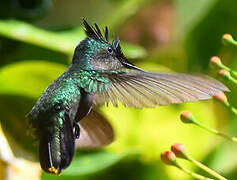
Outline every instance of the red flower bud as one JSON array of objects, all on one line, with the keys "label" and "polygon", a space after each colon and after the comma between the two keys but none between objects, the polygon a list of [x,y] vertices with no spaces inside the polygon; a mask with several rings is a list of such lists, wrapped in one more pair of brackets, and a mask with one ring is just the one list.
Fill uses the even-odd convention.
[{"label": "red flower bud", "polygon": [[186,154],[186,149],[184,145],[179,143],[176,143],[171,146],[171,150],[177,157],[186,159],[185,152]]},{"label": "red flower bud", "polygon": [[190,111],[183,111],[181,114],[180,118],[183,123],[193,123],[195,121],[194,117]]},{"label": "red flower bud", "polygon": [[168,165],[174,165],[175,167],[176,163],[176,157],[174,153],[170,151],[166,151],[161,154],[161,158],[162,162]]},{"label": "red flower bud", "polygon": [[215,94],[214,98],[215,96],[215,100],[216,99],[222,102],[227,102],[227,98],[225,94],[222,92],[218,92],[220,93]]}]

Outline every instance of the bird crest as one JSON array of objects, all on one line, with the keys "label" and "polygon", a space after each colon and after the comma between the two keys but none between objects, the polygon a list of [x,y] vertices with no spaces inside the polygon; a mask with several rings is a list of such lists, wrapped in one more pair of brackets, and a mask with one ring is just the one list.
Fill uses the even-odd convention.
[{"label": "bird crest", "polygon": [[113,38],[112,43],[110,43],[109,38],[109,33],[107,25],[104,30],[104,36],[102,33],[98,25],[95,22],[94,26],[90,26],[84,18],[83,19],[83,24],[85,28],[85,32],[87,36],[97,41],[101,41],[99,42],[111,44],[111,46],[116,53],[118,57],[124,58],[120,44],[120,41],[118,36],[113,35]]}]

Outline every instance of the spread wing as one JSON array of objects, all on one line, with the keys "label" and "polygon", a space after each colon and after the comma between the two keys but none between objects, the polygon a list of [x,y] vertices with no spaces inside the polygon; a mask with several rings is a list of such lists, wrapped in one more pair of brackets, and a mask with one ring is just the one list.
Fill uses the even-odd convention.
[{"label": "spread wing", "polygon": [[112,128],[110,124],[106,119],[104,116],[92,109],[89,115],[84,118],[79,122],[80,130],[80,135],[79,139],[76,140],[76,147],[86,149],[94,149],[102,147],[109,144],[110,143],[114,140],[114,133]]},{"label": "spread wing", "polygon": [[[109,73],[102,75],[107,78],[108,78],[109,82],[108,88],[104,91],[94,94],[93,101],[94,105],[101,105],[107,103],[111,101],[114,106],[117,106],[119,100],[124,106],[131,107],[141,108],[146,107],[153,107],[157,105],[161,105],[176,104],[185,102],[201,100],[210,98],[219,92],[228,91],[228,88],[218,81],[205,76],[198,76],[183,74],[172,74],[152,73],[140,71],[131,71],[127,72],[113,73]],[[96,86],[104,86],[98,81]]]}]

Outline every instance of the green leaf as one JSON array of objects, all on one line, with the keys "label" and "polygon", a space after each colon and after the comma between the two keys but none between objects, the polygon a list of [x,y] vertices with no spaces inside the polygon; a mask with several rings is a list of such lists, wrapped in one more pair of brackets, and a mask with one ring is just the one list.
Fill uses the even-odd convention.
[{"label": "green leaf", "polygon": [[[96,173],[97,172],[101,171],[113,165],[125,157],[125,154],[117,154],[107,151],[100,150],[100,151],[81,152],[77,152],[71,164],[67,169],[63,170],[63,171],[60,177],[64,178],[69,177],[77,176],[78,177]],[[49,175],[45,173],[43,173],[42,178],[43,180],[46,179],[50,179],[51,175]]]},{"label": "green leaf", "polygon": [[[36,27],[32,25],[28,24],[24,22],[13,20],[0,20],[0,35],[12,39],[39,46],[50,49],[51,50],[70,55],[72,55],[76,46],[81,40],[85,38],[85,35],[81,28],[76,28],[70,31],[58,32],[52,32],[42,29]],[[126,50],[126,54],[127,54],[129,58],[134,58],[143,57],[145,54],[145,49],[136,45],[128,45]]]},{"label": "green leaf", "polygon": [[[218,116],[221,120],[223,117],[213,111],[213,104],[210,99],[209,101],[188,103],[185,103],[181,105],[172,105],[164,107],[157,107],[153,109],[144,109],[140,110],[121,107],[117,108],[110,106],[102,109],[105,114],[112,124],[116,133],[118,139],[108,147],[111,151],[118,152],[125,151],[130,148],[138,150],[141,154],[141,159],[145,159],[147,163],[158,161],[160,156],[160,153],[170,148],[171,145],[178,142],[184,144],[191,154],[197,159],[201,159],[216,147],[216,144],[210,142],[216,141],[217,137],[193,125],[187,125],[182,123],[179,118],[180,114],[183,110],[188,110],[192,112],[198,120],[208,126],[215,127]],[[177,170],[173,170],[169,167],[167,167],[168,175],[173,179],[185,179],[186,176]],[[218,112],[222,112],[223,110],[219,109]]]},{"label": "green leaf", "polygon": [[16,94],[35,98],[39,96],[48,85],[55,79],[65,70],[65,66],[54,63],[52,63],[41,61],[24,61],[26,62],[22,62],[9,65],[5,66],[4,67],[0,69],[0,94]]},{"label": "green leaf", "polygon": [[111,166],[120,160],[124,157],[124,155],[120,155],[107,151],[97,151],[93,152],[81,154],[79,152],[74,159],[70,167],[66,169],[63,173],[63,175],[70,175],[70,176],[90,174],[100,171],[110,166]]},{"label": "green leaf", "polygon": [[46,48],[64,53],[68,54],[72,54],[75,46],[76,46],[77,42],[78,39],[77,39],[73,41],[57,34],[55,33],[40,29],[24,22],[22,22],[14,20],[0,20],[0,34],[3,36],[13,39],[21,41],[35,45],[42,46]]}]

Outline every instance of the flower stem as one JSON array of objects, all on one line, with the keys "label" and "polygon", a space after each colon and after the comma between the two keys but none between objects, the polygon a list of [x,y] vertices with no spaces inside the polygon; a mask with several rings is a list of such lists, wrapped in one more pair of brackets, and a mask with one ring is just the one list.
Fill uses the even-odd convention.
[{"label": "flower stem", "polygon": [[237,143],[237,138],[236,137],[232,137],[226,134],[222,133],[215,129],[209,127],[200,123],[197,121],[193,122],[193,123],[202,128],[208,131],[209,132],[210,132],[217,135],[225,138],[229,140]]},{"label": "flower stem", "polygon": [[203,176],[199,174],[193,172],[185,168],[184,168],[177,163],[176,167],[178,168],[185,173],[197,179],[202,180],[213,180],[213,179]]},{"label": "flower stem", "polygon": [[233,39],[232,35],[227,33],[228,34],[224,34],[222,37],[223,42],[224,44],[228,44],[232,45],[237,46],[237,41]]},{"label": "flower stem", "polygon": [[187,160],[188,160],[197,166],[211,175],[219,180],[227,180],[227,179],[219,174],[213,170],[204,165],[198,161],[197,161],[191,157],[192,156],[186,154],[186,156]]},{"label": "flower stem", "polygon": [[228,101],[223,103],[225,104],[224,105],[229,109],[230,109],[230,111],[236,115],[237,115],[237,109],[231,105],[230,104]]},{"label": "flower stem", "polygon": [[[236,84],[237,84],[237,80],[233,77],[230,75],[228,79],[232,82]],[[230,70],[230,72],[231,72],[231,71]],[[232,71],[232,73],[233,73],[233,72]],[[236,76],[236,75],[235,74],[235,76]]]},{"label": "flower stem", "polygon": [[[225,69],[226,70],[236,77],[237,77],[237,71],[235,71],[221,63],[220,65],[219,63],[218,67],[221,69]],[[236,82],[236,78],[235,80],[232,76],[231,81]],[[233,79],[232,80],[232,78],[233,78]]]}]

